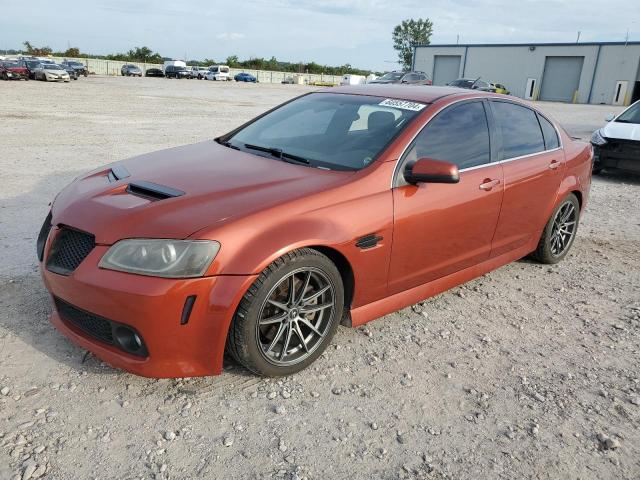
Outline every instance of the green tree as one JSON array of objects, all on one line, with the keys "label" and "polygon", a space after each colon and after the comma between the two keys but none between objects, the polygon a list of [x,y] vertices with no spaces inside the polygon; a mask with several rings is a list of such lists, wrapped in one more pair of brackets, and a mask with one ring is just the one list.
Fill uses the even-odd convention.
[{"label": "green tree", "polygon": [[152,50],[145,46],[143,47],[136,47],[133,49],[129,50],[128,55],[131,60],[136,60],[144,62],[147,62],[148,58],[152,57],[154,53]]},{"label": "green tree", "polygon": [[79,58],[81,55],[79,48],[74,47],[67,49],[63,54],[64,57]]},{"label": "green tree", "polygon": [[433,32],[433,23],[427,18],[425,19],[411,19],[405,20],[400,24],[395,27],[392,33],[394,48],[398,53],[399,62],[406,70],[410,69],[412,65],[413,47],[416,44],[428,45],[430,42],[430,38]]},{"label": "green tree", "polygon": [[226,60],[226,65],[230,67],[235,67],[239,66],[239,60],[237,55],[230,55],[232,56],[228,56]]},{"label": "green tree", "polygon": [[47,56],[52,54],[52,50],[49,46],[41,47],[34,47],[29,41],[25,41],[23,44],[28,55],[37,56]]}]

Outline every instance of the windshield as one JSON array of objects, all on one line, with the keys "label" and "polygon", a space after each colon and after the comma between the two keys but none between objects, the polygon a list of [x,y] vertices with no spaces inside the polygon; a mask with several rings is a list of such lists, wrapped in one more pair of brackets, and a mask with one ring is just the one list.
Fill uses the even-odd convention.
[{"label": "windshield", "polygon": [[368,96],[322,93],[312,93],[284,105],[255,121],[230,137],[222,137],[219,141],[227,146],[256,154],[316,167],[340,170],[358,170],[372,163],[392,139],[396,137],[426,105],[419,103]]},{"label": "windshield", "polygon": [[401,72],[391,72],[384,75],[377,80],[385,80],[396,81],[401,80],[405,73]]},{"label": "windshield", "polygon": [[4,67],[9,68],[16,68],[20,66],[17,62],[6,61],[4,62],[0,62]]},{"label": "windshield", "polygon": [[50,70],[64,70],[64,68],[56,64],[43,64],[44,68]]},{"label": "windshield", "polygon": [[640,124],[640,102],[637,102],[621,114],[615,121],[622,123],[627,123]]},{"label": "windshield", "polygon": [[464,79],[457,79],[459,80],[452,81],[449,85],[451,86],[463,88],[470,88],[474,84],[474,80]]}]

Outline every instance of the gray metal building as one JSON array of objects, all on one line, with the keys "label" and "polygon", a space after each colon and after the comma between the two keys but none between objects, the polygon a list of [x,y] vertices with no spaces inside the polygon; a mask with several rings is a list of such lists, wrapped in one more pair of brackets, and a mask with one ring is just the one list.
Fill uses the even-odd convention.
[{"label": "gray metal building", "polygon": [[481,78],[486,81],[504,84],[512,94],[525,99],[582,103],[626,105],[640,99],[640,42],[602,42],[596,43],[471,44],[467,45],[418,45],[414,46],[413,68],[428,73],[432,77],[434,85],[443,85],[458,78]]}]

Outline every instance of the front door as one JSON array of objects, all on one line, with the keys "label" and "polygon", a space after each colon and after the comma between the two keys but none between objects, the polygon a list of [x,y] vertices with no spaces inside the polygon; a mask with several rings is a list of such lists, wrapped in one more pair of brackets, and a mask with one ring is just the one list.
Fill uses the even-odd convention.
[{"label": "front door", "polygon": [[[481,262],[489,258],[492,240],[499,215],[503,191],[502,165],[491,163],[491,147],[485,101],[474,100],[453,104],[431,119],[416,138],[402,160],[393,192],[394,206],[394,229],[389,281],[389,294],[395,293],[423,284]],[[425,183],[411,186],[402,180],[402,172],[407,164],[421,158],[428,158],[456,163],[460,170],[460,181],[456,184]]]},{"label": "front door", "polygon": [[491,255],[493,257],[524,246],[535,239],[537,241],[552,211],[563,174],[564,156],[555,127],[546,119],[531,109],[524,106],[504,101],[490,101],[500,145],[498,154],[504,170],[504,197]]}]

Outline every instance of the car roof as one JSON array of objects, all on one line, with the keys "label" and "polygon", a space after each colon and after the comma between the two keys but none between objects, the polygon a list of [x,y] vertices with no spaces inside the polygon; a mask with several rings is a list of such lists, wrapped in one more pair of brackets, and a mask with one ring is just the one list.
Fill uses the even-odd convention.
[{"label": "car roof", "polygon": [[[364,84],[366,85],[341,86],[323,89],[319,91],[326,93],[335,93],[361,95],[366,95],[389,98],[400,99],[424,103],[431,103],[443,97],[453,95],[469,95],[469,90],[452,87],[439,86],[384,84]],[[480,95],[486,92],[476,92]]]}]

